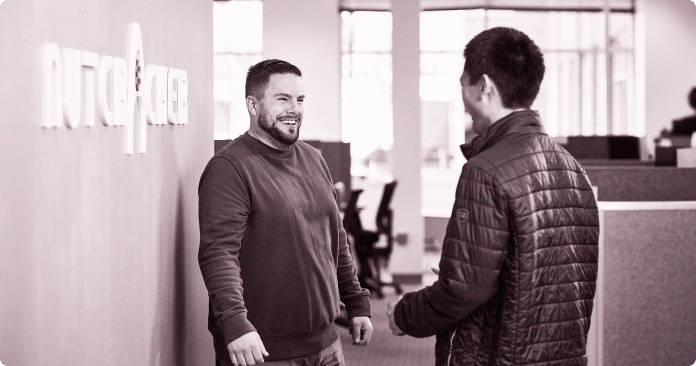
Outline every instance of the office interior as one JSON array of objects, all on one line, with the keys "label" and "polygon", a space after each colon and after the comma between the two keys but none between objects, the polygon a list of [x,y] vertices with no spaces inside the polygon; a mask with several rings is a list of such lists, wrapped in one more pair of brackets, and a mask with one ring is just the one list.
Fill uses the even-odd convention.
[{"label": "office interior", "polygon": [[[214,39],[216,7],[239,1],[87,0],[45,1],[4,0],[0,2],[0,237],[0,362],[5,365],[209,365],[214,356],[207,325],[207,295],[198,267],[197,187],[200,174],[215,150],[215,142],[230,139],[245,129],[227,109],[216,56],[237,51],[221,50]],[[696,171],[690,139],[664,137],[673,120],[693,113],[685,97],[696,84],[696,5],[690,0],[505,1],[501,0],[264,0],[260,23],[239,29],[228,38],[258,39],[261,48],[242,51],[257,58],[283,58],[301,68],[307,97],[301,138],[329,151],[333,145],[343,152],[327,156],[350,189],[361,189],[362,222],[372,226],[384,183],[398,181],[392,200],[394,245],[384,275],[412,289],[432,281],[425,258],[436,258],[458,170],[465,161],[451,150],[469,137],[465,123],[441,124],[442,118],[467,116],[438,97],[424,97],[424,85],[449,72],[460,60],[432,70],[433,78],[424,77],[423,28],[437,11],[473,11],[469,37],[489,26],[512,24],[535,31],[531,24],[517,22],[515,14],[561,8],[592,13],[611,23],[611,13],[630,17],[630,49],[616,47],[617,55],[630,55],[630,67],[608,79],[606,47],[613,39],[600,31],[596,67],[583,72],[599,72],[588,93],[561,88],[583,77],[559,71],[546,81],[558,87],[547,91],[543,107],[550,134],[580,154],[591,152],[583,161],[597,193],[601,216],[600,275],[588,345],[589,365],[691,365],[696,359],[696,186]],[[388,49],[373,52],[391,59],[386,92],[391,105],[373,112],[346,105],[346,59],[351,57],[344,40],[347,22],[360,20],[359,13],[389,18]],[[142,95],[117,91],[100,71],[104,65],[128,81],[140,76],[148,88],[162,87],[155,105],[143,105]],[[354,120],[371,118],[372,113],[389,120],[382,131],[367,130]],[[399,348],[432,352],[427,344],[400,338]],[[610,157],[612,149],[627,138],[632,156]],[[113,124],[116,111],[134,116],[127,124]],[[371,145],[360,138],[383,133],[390,137]],[[578,97],[597,94],[603,97],[578,103]],[[141,75],[124,72],[137,63]],[[546,56],[560,50],[541,47]],[[447,131],[433,135],[434,124]],[[354,157],[345,161],[345,145]]]}]

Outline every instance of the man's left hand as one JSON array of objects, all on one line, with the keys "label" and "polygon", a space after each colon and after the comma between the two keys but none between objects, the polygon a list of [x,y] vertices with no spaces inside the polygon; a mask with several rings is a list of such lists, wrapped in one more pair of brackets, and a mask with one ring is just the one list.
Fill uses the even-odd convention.
[{"label": "man's left hand", "polygon": [[358,317],[354,317],[350,319],[351,326],[349,330],[351,334],[353,341],[352,345],[362,346],[366,346],[370,341],[373,331],[373,327],[369,318],[365,316],[360,316]]},{"label": "man's left hand", "polygon": [[405,333],[399,329],[395,322],[394,311],[395,313],[395,308],[399,300],[398,300],[388,304],[388,308],[387,315],[389,319],[389,326],[391,330],[393,335],[397,336],[401,336],[405,335]]}]

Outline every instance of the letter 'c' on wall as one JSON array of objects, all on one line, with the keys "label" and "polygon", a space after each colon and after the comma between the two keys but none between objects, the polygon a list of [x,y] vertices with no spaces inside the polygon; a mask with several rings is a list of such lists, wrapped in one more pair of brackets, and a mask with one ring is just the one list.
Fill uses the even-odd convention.
[{"label": "letter 'c' on wall", "polygon": [[113,60],[112,56],[102,56],[100,59],[98,72],[97,87],[97,95],[99,115],[103,125],[108,126],[113,124],[113,112],[109,105],[108,98],[108,77],[113,68]]}]

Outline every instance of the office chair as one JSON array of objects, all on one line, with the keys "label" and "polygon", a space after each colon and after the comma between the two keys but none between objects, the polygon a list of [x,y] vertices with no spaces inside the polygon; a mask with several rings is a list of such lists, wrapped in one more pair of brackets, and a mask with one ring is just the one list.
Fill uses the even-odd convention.
[{"label": "office chair", "polygon": [[[393,247],[392,222],[393,213],[390,205],[397,182],[393,181],[385,185],[382,197],[377,211],[376,220],[377,231],[363,230],[357,206],[357,201],[362,190],[352,190],[346,208],[344,220],[344,227],[353,237],[356,253],[360,267],[360,272],[358,278],[362,286],[372,291],[380,298],[384,297],[381,287],[388,286],[394,287],[396,293],[401,294],[402,290],[399,284],[394,282],[382,282],[381,277],[381,265],[389,260]],[[380,235],[386,235],[387,247],[378,247],[374,245],[380,240]]]}]

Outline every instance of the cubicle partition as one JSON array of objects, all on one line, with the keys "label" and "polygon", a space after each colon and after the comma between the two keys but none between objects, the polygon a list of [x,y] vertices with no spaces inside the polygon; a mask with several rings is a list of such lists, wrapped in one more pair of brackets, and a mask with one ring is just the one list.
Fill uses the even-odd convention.
[{"label": "cubicle partition", "polygon": [[597,189],[601,223],[599,276],[592,323],[588,343],[588,365],[632,365],[692,365],[696,359],[696,169],[686,169],[640,166],[586,166],[589,177]]}]

